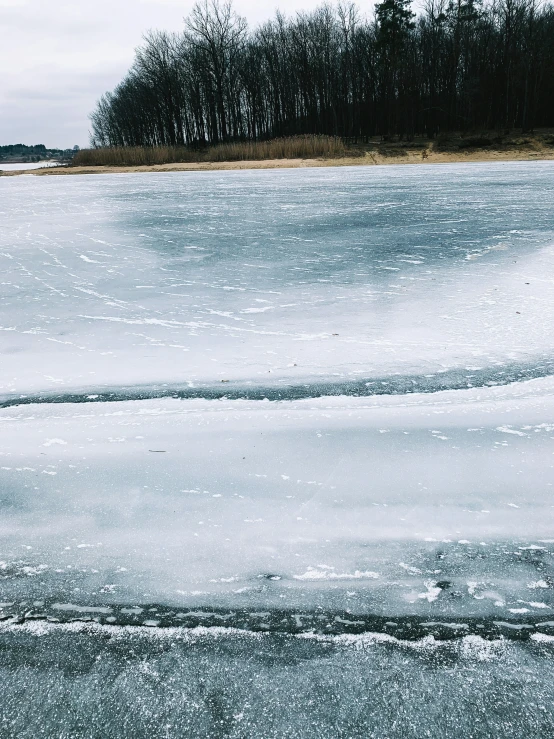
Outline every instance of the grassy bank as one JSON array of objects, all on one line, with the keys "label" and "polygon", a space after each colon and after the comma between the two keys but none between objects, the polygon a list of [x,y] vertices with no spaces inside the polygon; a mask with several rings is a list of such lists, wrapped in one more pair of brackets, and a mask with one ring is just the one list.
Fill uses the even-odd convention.
[{"label": "grassy bank", "polygon": [[554,151],[554,131],[543,131],[531,134],[507,133],[442,134],[433,140],[419,137],[412,140],[394,141],[383,141],[378,138],[361,141],[318,135],[295,136],[264,141],[225,143],[198,150],[185,147],[117,147],[82,150],[76,154],[72,162],[71,167],[151,167],[177,164],[196,165],[221,163],[306,160],[365,159],[376,163],[384,160],[429,159],[454,157],[462,159],[482,155],[486,158],[496,158],[497,154],[532,155],[542,153],[548,155]]},{"label": "grassy bank", "polygon": [[158,147],[119,147],[82,150],[77,153],[72,162],[73,166],[148,166],[175,163],[192,163],[213,162],[254,161],[284,159],[304,159],[344,157],[348,155],[347,148],[341,139],[332,137],[308,135],[274,139],[267,141],[224,143],[197,150],[181,147],[162,146]]},{"label": "grassy bank", "polygon": [[[66,175],[136,172],[162,172],[288,168],[420,164],[443,164],[481,162],[554,160],[554,130],[544,130],[530,134],[482,134],[464,135],[458,134],[442,135],[431,141],[423,137],[408,141],[396,141],[384,142],[377,138],[363,142],[315,136],[295,137],[264,142],[224,144],[199,151],[188,150],[184,147],[132,148],[121,148],[86,150],[79,152],[70,166],[29,170],[28,174],[53,176]],[[21,175],[26,171],[0,171],[0,177]]]}]

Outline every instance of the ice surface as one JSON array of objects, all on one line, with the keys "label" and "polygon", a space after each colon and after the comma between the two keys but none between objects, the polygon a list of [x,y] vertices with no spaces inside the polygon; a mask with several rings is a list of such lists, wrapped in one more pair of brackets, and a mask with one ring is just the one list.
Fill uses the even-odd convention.
[{"label": "ice surface", "polygon": [[197,630],[128,628],[75,624],[63,625],[28,624],[0,628],[0,731],[5,739],[34,739],[38,736],[78,739],[148,739],[226,737],[233,739],[418,739],[545,739],[554,735],[554,721],[551,707],[554,697],[553,646],[546,641],[526,642],[487,641],[474,636],[439,643],[431,638],[407,643],[371,633],[360,637],[308,638],[247,634],[225,629]]},{"label": "ice surface", "polygon": [[553,164],[538,162],[400,167],[0,179],[0,405],[0,608],[4,616],[118,619],[158,625],[183,613],[217,621],[228,607],[248,625],[274,622],[274,614],[286,613],[287,628],[307,629],[305,614],[332,614],[336,633],[357,628],[358,617],[416,618],[433,629],[477,628],[481,620],[515,632],[552,622],[553,599],[554,307]]},{"label": "ice surface", "polygon": [[266,385],[323,379],[347,380],[398,373],[416,374],[550,357],[554,344],[554,303],[551,299],[554,276],[554,165],[550,162],[297,170],[79,176],[56,178],[7,178],[0,181],[0,239],[2,368],[0,391],[2,395],[151,384],[239,381]]},{"label": "ice surface", "polygon": [[32,163],[6,163],[0,161],[0,171],[17,171],[30,170],[48,167],[60,166],[59,162],[55,161],[44,161]]},{"label": "ice surface", "polygon": [[[7,579],[1,590],[8,601],[32,588],[34,597],[78,597],[99,602],[260,605],[295,607],[312,599],[327,606],[376,613],[516,614],[552,611],[552,509],[554,433],[554,407],[554,381],[550,378],[498,387],[420,395],[365,398],[324,398],[291,402],[178,400],[169,399],[113,403],[20,406],[1,412],[2,534]],[[538,607],[535,583],[546,576]]]}]

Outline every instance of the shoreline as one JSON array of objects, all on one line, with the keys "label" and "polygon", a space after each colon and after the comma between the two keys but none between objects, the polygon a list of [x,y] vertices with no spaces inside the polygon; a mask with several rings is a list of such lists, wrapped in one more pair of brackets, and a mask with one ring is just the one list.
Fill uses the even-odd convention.
[{"label": "shoreline", "polygon": [[499,150],[477,150],[461,152],[438,152],[431,150],[423,156],[421,149],[407,151],[401,155],[393,154],[387,155],[377,152],[368,152],[363,156],[334,158],[300,159],[246,160],[219,162],[173,163],[159,165],[121,166],[102,166],[48,167],[36,169],[5,171],[0,170],[0,177],[6,177],[23,175],[46,176],[132,173],[206,171],[308,168],[352,166],[373,166],[407,164],[440,164],[515,161],[554,161],[554,149],[541,148],[540,150],[519,149]]}]

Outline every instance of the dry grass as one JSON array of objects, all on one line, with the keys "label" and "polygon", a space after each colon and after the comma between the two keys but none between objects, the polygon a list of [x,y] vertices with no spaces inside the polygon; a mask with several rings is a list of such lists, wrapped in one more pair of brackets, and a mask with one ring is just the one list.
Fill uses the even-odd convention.
[{"label": "dry grass", "polygon": [[132,172],[162,172],[261,169],[400,164],[435,164],[465,162],[554,160],[554,129],[542,129],[530,134],[515,133],[500,135],[489,133],[462,136],[461,133],[445,135],[433,141],[420,136],[415,141],[399,141],[383,142],[378,136],[363,142],[353,141],[347,144],[339,139],[315,136],[295,137],[256,143],[242,143],[216,146],[201,152],[180,148],[125,148],[86,150],[78,153],[72,165],[22,171],[0,171],[0,177],[15,176],[27,173],[36,176],[50,176]]},{"label": "dry grass", "polygon": [[203,150],[193,150],[186,147],[119,147],[82,150],[77,152],[72,162],[72,166],[143,166],[162,165],[172,163],[189,163],[246,161],[288,159],[306,159],[346,157],[350,154],[341,139],[327,136],[306,135],[275,139],[267,141],[229,143],[216,145]]}]

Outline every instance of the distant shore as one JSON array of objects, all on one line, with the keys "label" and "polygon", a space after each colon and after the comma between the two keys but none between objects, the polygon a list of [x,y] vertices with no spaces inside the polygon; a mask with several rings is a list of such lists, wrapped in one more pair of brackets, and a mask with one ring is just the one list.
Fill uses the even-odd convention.
[{"label": "distant shore", "polygon": [[483,149],[456,152],[413,149],[407,149],[399,153],[391,150],[384,153],[367,151],[364,156],[308,159],[280,159],[182,163],[173,163],[157,165],[125,166],[65,166],[13,171],[0,171],[0,176],[6,177],[19,175],[52,176],[95,174],[109,174],[143,172],[165,172],[274,169],[386,165],[411,164],[429,164],[477,162],[554,160],[554,148],[546,147],[535,149],[505,149],[501,150]]}]

